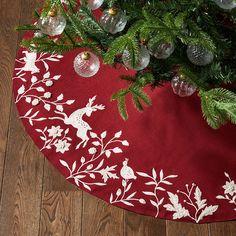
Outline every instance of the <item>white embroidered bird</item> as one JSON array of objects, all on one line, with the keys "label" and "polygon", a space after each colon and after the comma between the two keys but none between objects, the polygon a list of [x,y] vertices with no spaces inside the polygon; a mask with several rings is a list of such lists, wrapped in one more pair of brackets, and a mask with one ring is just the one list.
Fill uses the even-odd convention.
[{"label": "white embroidered bird", "polygon": [[127,166],[128,162],[128,161],[127,157],[123,163],[123,167],[121,168],[120,175],[121,175],[123,179],[127,180],[132,179],[137,179],[137,178],[134,173],[133,169],[131,167]]}]

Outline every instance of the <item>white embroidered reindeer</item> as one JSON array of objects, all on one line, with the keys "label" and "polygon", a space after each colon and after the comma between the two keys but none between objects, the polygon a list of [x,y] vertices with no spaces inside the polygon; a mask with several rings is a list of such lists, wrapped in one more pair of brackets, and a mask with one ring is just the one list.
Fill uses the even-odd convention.
[{"label": "white embroidered reindeer", "polygon": [[77,145],[76,149],[78,149],[83,143],[83,147],[85,147],[86,146],[89,139],[87,132],[92,129],[89,125],[88,123],[83,120],[83,116],[85,115],[89,117],[90,117],[92,113],[98,110],[104,110],[106,106],[102,105],[93,105],[94,102],[96,98],[96,96],[92,97],[94,98],[90,98],[88,103],[87,103],[86,107],[79,109],[75,111],[70,115],[68,116],[64,113],[59,111],[55,111],[55,113],[63,115],[63,117],[52,117],[48,119],[57,119],[61,120],[67,125],[71,125],[75,128],[77,129],[77,135],[82,141]]},{"label": "white embroidered reindeer", "polygon": [[[16,60],[20,63],[25,65],[21,68],[15,68],[15,70],[18,70],[17,75],[19,75],[22,71],[26,72],[27,71],[31,72],[31,74],[37,73],[39,72],[39,68],[36,65],[37,58],[37,54],[35,52],[31,52],[23,51],[23,52],[25,55],[25,57],[24,57],[19,60]],[[21,61],[22,60],[24,61]]]}]

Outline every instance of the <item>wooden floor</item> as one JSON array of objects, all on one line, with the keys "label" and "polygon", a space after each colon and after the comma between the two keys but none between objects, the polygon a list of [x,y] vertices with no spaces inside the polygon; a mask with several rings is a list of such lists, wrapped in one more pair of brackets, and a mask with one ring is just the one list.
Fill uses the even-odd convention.
[{"label": "wooden floor", "polygon": [[31,12],[38,1],[28,0],[0,0],[0,236],[28,236],[45,235],[68,236],[66,235],[79,236],[93,236],[97,235],[106,236],[116,236],[120,235],[135,236],[230,236],[236,236],[236,222],[232,222],[203,225],[186,224],[154,219],[149,217],[145,217],[116,208],[105,203],[87,194],[77,190],[63,179],[54,168],[48,164],[29,138],[24,129],[18,117],[11,93],[11,88],[12,84],[11,79],[17,47],[21,37],[12,29],[17,25],[30,22]]}]

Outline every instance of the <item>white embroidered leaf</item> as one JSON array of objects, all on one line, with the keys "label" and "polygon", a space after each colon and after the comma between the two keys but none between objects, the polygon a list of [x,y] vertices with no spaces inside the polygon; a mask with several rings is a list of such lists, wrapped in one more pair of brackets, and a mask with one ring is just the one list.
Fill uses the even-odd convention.
[{"label": "white embroidered leaf", "polygon": [[158,208],[158,206],[159,208],[158,203],[154,202],[156,201],[150,200],[151,204],[156,207]]},{"label": "white embroidered leaf", "polygon": [[118,147],[114,148],[112,151],[115,153],[122,153],[123,151]]},{"label": "white embroidered leaf", "polygon": [[43,117],[42,118],[38,118],[34,120],[40,121],[48,119]]},{"label": "white embroidered leaf", "polygon": [[79,186],[79,179],[75,178],[74,179],[74,180],[77,186]]},{"label": "white embroidered leaf", "polygon": [[59,101],[63,100],[64,96],[65,95],[61,94],[57,97],[58,102]]},{"label": "white embroidered leaf", "polygon": [[68,168],[70,170],[69,166],[68,165],[64,160],[60,160],[60,162],[63,166]]},{"label": "white embroidered leaf", "polygon": [[33,126],[33,122],[32,119],[29,119],[29,122],[31,126]]},{"label": "white embroidered leaf", "polygon": [[167,190],[161,187],[157,187],[156,189],[161,191],[165,191]]},{"label": "white embroidered leaf", "polygon": [[25,86],[23,84],[18,90],[18,94],[20,95],[24,93],[25,91]]},{"label": "white embroidered leaf", "polygon": [[63,112],[63,106],[61,105],[57,105],[56,108],[57,110]]},{"label": "white embroidered leaf", "polygon": [[164,198],[162,198],[159,202],[158,204],[159,206],[162,205],[163,201],[164,203]]},{"label": "white embroidered leaf", "polygon": [[104,161],[105,160],[101,160],[101,161],[98,165],[94,170],[97,170],[103,165]]},{"label": "white embroidered leaf", "polygon": [[114,137],[116,138],[120,138],[122,134],[122,131],[120,131],[116,133]]},{"label": "white embroidered leaf", "polygon": [[218,208],[218,205],[212,206],[213,205],[206,207],[201,213],[198,218],[196,222],[198,223],[199,222],[206,216],[213,215],[215,211],[216,212]]},{"label": "white embroidered leaf", "polygon": [[225,199],[225,197],[221,195],[219,195],[215,198],[220,199]]},{"label": "white embroidered leaf", "polygon": [[116,196],[119,197],[120,196],[122,192],[121,189],[118,189],[116,193]]},{"label": "white embroidered leaf", "polygon": [[150,196],[156,196],[155,193],[147,191],[143,191],[144,194]]},{"label": "white embroidered leaf", "polygon": [[108,150],[106,152],[105,150],[105,155],[109,158],[111,156],[111,152],[112,151]]},{"label": "white embroidered leaf", "polygon": [[58,59],[50,57],[50,58],[47,59],[47,60],[55,62],[60,61]]},{"label": "white embroidered leaf", "polygon": [[26,117],[32,112],[33,108],[32,107],[29,111],[28,110],[24,116],[25,117]]},{"label": "white embroidered leaf", "polygon": [[87,190],[91,191],[91,189],[88,185],[83,182],[82,183],[85,189],[87,189]]},{"label": "white embroidered leaf", "polygon": [[177,175],[169,175],[168,178],[177,178],[179,176]]},{"label": "white embroidered leaf", "polygon": [[95,179],[95,175],[92,173],[88,176],[90,176],[90,178]]},{"label": "white embroidered leaf", "polygon": [[68,134],[69,130],[69,129],[68,127],[65,131],[65,134]]},{"label": "white embroidered leaf", "polygon": [[76,101],[74,100],[69,100],[65,102],[67,103],[65,104],[70,105],[72,104]]},{"label": "white embroidered leaf", "polygon": [[198,186],[195,188],[194,197],[196,201],[196,203],[199,209],[201,206],[201,199],[202,193]]},{"label": "white embroidered leaf", "polygon": [[127,192],[131,189],[132,185],[132,181],[130,184],[129,183],[125,191],[126,192]]},{"label": "white embroidered leaf", "polygon": [[160,173],[160,180],[162,180],[164,176],[163,170],[161,170]]},{"label": "white embroidered leaf", "polygon": [[129,146],[129,144],[127,140],[123,140],[125,141],[122,141],[122,145],[125,146]]},{"label": "white embroidered leaf", "polygon": [[93,164],[89,164],[91,165],[88,165],[86,169],[89,170],[91,170],[93,168]]},{"label": "white embroidered leaf", "polygon": [[44,141],[46,141],[46,138],[44,136],[40,136],[40,139]]},{"label": "white embroidered leaf", "polygon": [[81,163],[83,164],[85,162],[85,158],[83,157],[81,157]]},{"label": "white embroidered leaf", "polygon": [[72,166],[72,172],[74,172],[76,168],[76,161],[75,161]]},{"label": "white embroidered leaf", "polygon": [[31,97],[26,97],[25,100],[27,103],[31,103],[32,100]]},{"label": "white embroidered leaf", "polygon": [[166,208],[167,211],[175,212],[176,210],[174,206],[170,204],[166,204],[162,207]]},{"label": "white embroidered leaf", "polygon": [[62,75],[57,75],[52,78],[55,80],[59,80],[61,76]]},{"label": "white embroidered leaf", "polygon": [[162,183],[168,185],[172,185],[174,184],[170,182],[165,180],[162,180]]},{"label": "white embroidered leaf", "polygon": [[113,200],[113,194],[111,193],[109,201],[110,201],[111,204]]},{"label": "white embroidered leaf", "polygon": [[100,144],[100,142],[99,141],[95,141],[91,143],[95,146],[99,146]]},{"label": "white embroidered leaf", "polygon": [[137,174],[143,177],[151,177],[149,175],[143,172],[136,172]]},{"label": "white embroidered leaf", "polygon": [[93,183],[93,185],[101,186],[105,186],[107,184],[103,183]]},{"label": "white embroidered leaf", "polygon": [[145,185],[156,185],[156,182],[152,181],[145,183]]},{"label": "white embroidered leaf", "polygon": [[90,136],[93,138],[97,138],[97,134],[93,132],[90,132]]},{"label": "white embroidered leaf", "polygon": [[168,192],[169,199],[171,203],[175,206],[179,204],[179,198],[177,194],[174,194],[170,192]]},{"label": "white embroidered leaf", "polygon": [[101,138],[104,139],[107,135],[107,131],[105,131],[101,134]]},{"label": "white embroidered leaf", "polygon": [[41,133],[43,131],[40,129],[35,129],[35,131]]},{"label": "white embroidered leaf", "polygon": [[31,119],[36,117],[39,113],[39,111],[35,112],[31,117]]},{"label": "white embroidered leaf", "polygon": [[45,67],[46,71],[50,70],[49,69],[49,68],[48,64],[44,61],[42,61]]},{"label": "white embroidered leaf", "polygon": [[131,194],[125,199],[129,200],[135,196],[137,192],[135,192]]},{"label": "white embroidered leaf", "polygon": [[131,206],[135,206],[133,204],[127,201],[123,200],[120,201],[126,205]]},{"label": "white embroidered leaf", "polygon": [[37,87],[36,90],[39,92],[45,92],[45,89],[44,88],[40,86],[41,87]]},{"label": "white embroidered leaf", "polygon": [[152,175],[155,180],[156,180],[157,176],[157,174],[154,168],[152,170]]},{"label": "white embroidered leaf", "polygon": [[47,111],[50,111],[51,107],[51,105],[49,104],[45,104],[44,107]]},{"label": "white embroidered leaf", "polygon": [[78,179],[82,179],[86,177],[86,175],[77,175],[76,178]]},{"label": "white embroidered leaf", "polygon": [[224,172],[224,175],[228,178],[230,178],[229,174],[226,172]]},{"label": "white embroidered leaf", "polygon": [[44,79],[48,79],[50,76],[50,72],[46,72],[48,73],[45,73],[43,77]]}]

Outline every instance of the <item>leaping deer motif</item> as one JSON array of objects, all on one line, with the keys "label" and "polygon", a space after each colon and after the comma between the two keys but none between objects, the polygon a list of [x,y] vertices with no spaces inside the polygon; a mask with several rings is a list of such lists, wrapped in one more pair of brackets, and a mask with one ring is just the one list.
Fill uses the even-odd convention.
[{"label": "leaping deer motif", "polygon": [[83,120],[83,116],[85,115],[89,117],[90,117],[92,113],[98,110],[104,110],[106,106],[102,105],[93,105],[94,102],[96,98],[96,96],[92,97],[94,98],[90,98],[88,103],[87,103],[86,107],[79,109],[73,112],[71,115],[67,116],[68,115],[63,112],[57,111],[54,112],[61,115],[64,117],[52,117],[48,119],[56,119],[61,120],[67,125],[71,125],[75,128],[77,129],[77,137],[78,137],[83,140],[77,145],[76,149],[79,149],[82,144],[84,145],[81,147],[85,147],[86,146],[89,139],[87,132],[92,129],[89,125],[88,123]]}]

